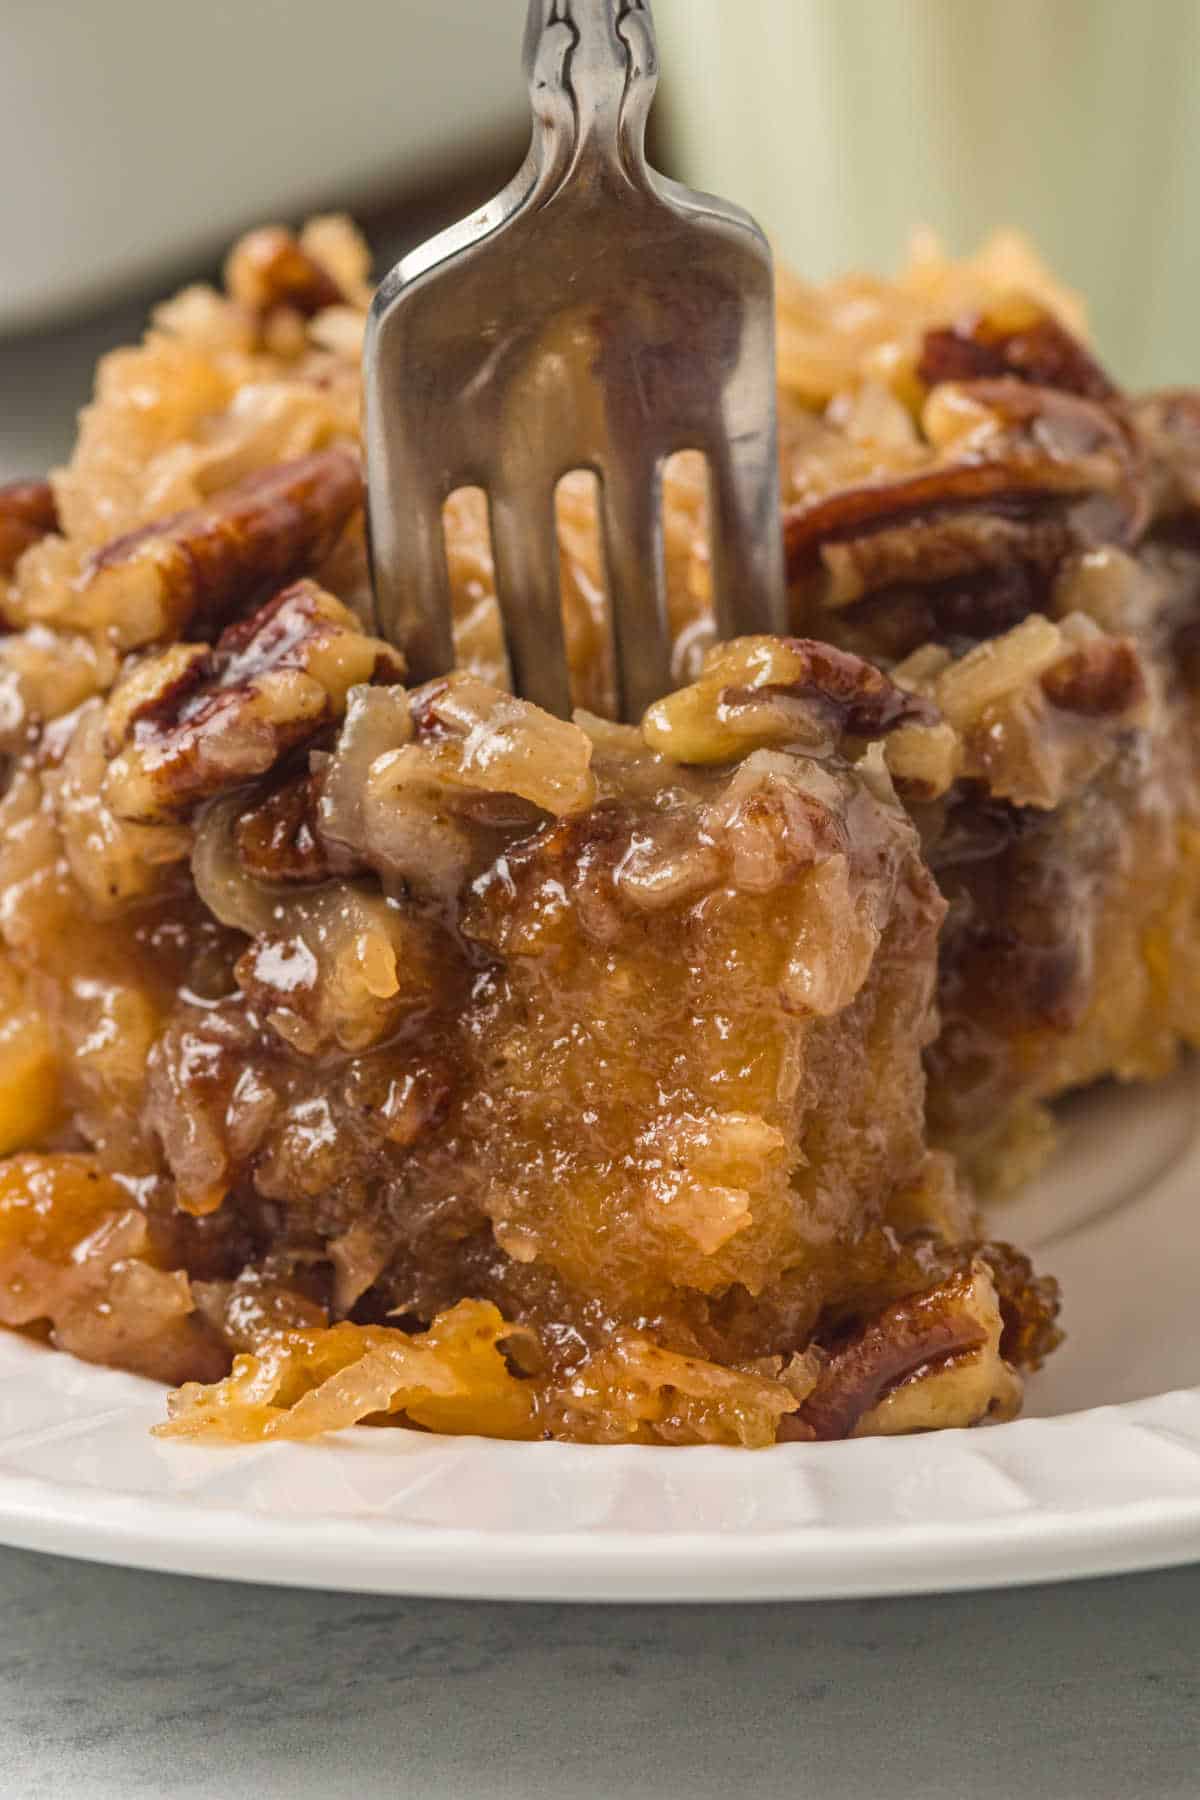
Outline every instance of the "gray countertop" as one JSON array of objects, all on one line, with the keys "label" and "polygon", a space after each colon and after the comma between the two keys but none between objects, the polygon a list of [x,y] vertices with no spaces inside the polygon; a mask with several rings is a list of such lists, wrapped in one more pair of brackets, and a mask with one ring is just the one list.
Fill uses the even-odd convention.
[{"label": "gray countertop", "polygon": [[[974,1597],[727,1609],[612,1609],[440,1604],[257,1589],[135,1573],[0,1550],[0,1795],[5,1800],[242,1800],[311,1800],[379,1795],[496,1800],[783,1800],[961,1800],[1151,1800],[1200,1795],[1200,1569],[1115,1581]],[[140,308],[0,348],[0,478],[36,472],[63,454],[98,351],[135,333]]]},{"label": "gray countertop", "polygon": [[1159,1800],[1200,1794],[1200,1569],[1045,1589],[921,1600],[719,1608],[583,1608],[416,1602],[264,1589],[140,1574],[8,1550],[0,1553],[0,1790],[7,1800],[320,1800],[393,1796],[446,1800],[865,1800]]}]

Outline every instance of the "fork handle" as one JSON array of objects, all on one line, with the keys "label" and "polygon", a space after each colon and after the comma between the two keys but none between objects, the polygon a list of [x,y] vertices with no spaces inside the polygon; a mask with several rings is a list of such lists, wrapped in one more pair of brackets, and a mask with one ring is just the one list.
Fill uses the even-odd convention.
[{"label": "fork handle", "polygon": [[534,116],[559,139],[556,147],[561,154],[567,137],[572,154],[588,146],[617,159],[628,176],[636,178],[645,168],[644,149],[645,125],[658,81],[659,63],[649,0],[530,0],[525,36],[524,57]]}]

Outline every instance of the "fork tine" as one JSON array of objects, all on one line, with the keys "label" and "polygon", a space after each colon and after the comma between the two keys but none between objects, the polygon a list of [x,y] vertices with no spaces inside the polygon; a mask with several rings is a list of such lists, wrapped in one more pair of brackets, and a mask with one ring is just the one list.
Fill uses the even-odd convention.
[{"label": "fork tine", "polygon": [[570,711],[570,677],[565,654],[552,477],[579,466],[599,472],[611,648],[623,717],[634,720],[673,685],[662,520],[662,452],[679,446],[700,449],[709,459],[717,614],[723,634],[783,630],[786,612],[775,430],[772,266],[767,242],[748,215],[720,200],[661,181],[644,161],[644,120],[658,72],[649,0],[531,0],[526,50],[535,126],[527,162],[495,201],[404,258],[385,280],[373,305],[365,341],[364,383],[374,558],[383,630],[406,643],[417,675],[443,670],[451,662],[450,598],[439,508],[413,506],[454,475],[488,487],[496,586],[516,692],[557,713]]},{"label": "fork tine", "polygon": [[664,551],[661,512],[662,469],[661,462],[636,459],[605,468],[601,486],[604,547],[609,606],[622,719],[636,723],[647,707],[671,689],[670,643],[666,605]]},{"label": "fork tine", "polygon": [[434,489],[418,495],[408,491],[377,494],[372,486],[368,537],[377,614],[376,629],[405,652],[410,682],[421,682],[446,673],[454,666],[451,589],[440,499]]},{"label": "fork tine", "polygon": [[[765,633],[784,634],[789,630],[776,444],[773,432],[756,431],[712,444],[708,449],[714,605],[719,638]],[[772,417],[769,405],[761,416]]]},{"label": "fork tine", "polygon": [[553,490],[531,505],[528,494],[517,497],[500,487],[489,494],[491,532],[497,596],[502,616],[515,694],[562,717],[570,717],[571,697],[561,610],[559,555]]}]

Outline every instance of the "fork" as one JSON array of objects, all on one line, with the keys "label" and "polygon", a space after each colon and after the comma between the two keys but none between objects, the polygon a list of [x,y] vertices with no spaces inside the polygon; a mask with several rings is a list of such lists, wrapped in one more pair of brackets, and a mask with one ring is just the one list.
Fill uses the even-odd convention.
[{"label": "fork", "polygon": [[767,240],[747,213],[660,177],[645,162],[645,125],[658,78],[657,48],[648,0],[530,0],[524,54],[534,116],[531,148],[518,174],[494,200],[404,257],[383,281],[373,304],[364,349],[369,541],[379,629],[406,653],[412,679],[427,680],[453,667],[451,596],[441,508],[455,488],[478,485],[487,491],[496,585],[515,693],[555,713],[569,715],[571,696],[561,613],[555,495],[562,474],[584,468],[597,475],[608,606],[621,717],[634,720],[672,685],[661,513],[662,463],[677,450],[699,450],[708,462],[715,625],[720,636],[784,630],[785,602],[776,428],[773,268]]}]

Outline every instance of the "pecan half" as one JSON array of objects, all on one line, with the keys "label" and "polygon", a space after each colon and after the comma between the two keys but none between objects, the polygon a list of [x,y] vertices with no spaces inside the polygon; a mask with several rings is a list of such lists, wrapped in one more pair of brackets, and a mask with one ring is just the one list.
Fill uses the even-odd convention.
[{"label": "pecan half", "polygon": [[[930,446],[930,464],[890,480],[844,489],[785,511],[785,542],[790,577],[797,579],[825,564],[828,579],[822,605],[847,605],[868,592],[896,583],[944,579],[1017,560],[1043,564],[1078,544],[1134,539],[1145,524],[1147,505],[1141,458],[1123,420],[1106,406],[1074,395],[1005,378],[944,385],[932,391],[922,420]],[[839,567],[839,546],[852,547],[849,570]]]},{"label": "pecan half", "polygon": [[58,518],[55,498],[50,484],[43,480],[22,480],[0,486],[0,577],[11,574],[23,552],[34,543],[58,529]]},{"label": "pecan half", "polygon": [[234,613],[324,560],[363,498],[362,473],[356,451],[337,446],[254,473],[201,506],[152,523],[105,546],[88,560],[79,576],[72,626],[106,631],[125,650],[179,634],[187,626],[203,637]]},{"label": "pecan half", "polygon": [[965,381],[1010,375],[1037,386],[1052,388],[1104,403],[1117,398],[1118,390],[1094,357],[1055,316],[1031,301],[1015,300],[944,329],[927,331],[917,369],[918,379],[931,387],[947,381]]},{"label": "pecan half", "polygon": [[199,802],[234,784],[265,774],[288,751],[342,715],[351,686],[380,680],[399,681],[404,662],[389,646],[364,634],[347,608],[307,579],[287,588],[249,619],[226,630],[214,649],[180,644],[136,665],[110,698],[106,721],[109,751],[116,756],[106,779],[106,797],[122,818],[154,822],[185,817]]},{"label": "pecan half", "polygon": [[[999,608],[975,605],[975,597],[1004,584],[1009,601],[1015,598],[1015,586],[1044,590],[1060,563],[1077,542],[1066,520],[1059,516],[1020,518],[970,509],[941,511],[879,528],[846,541],[832,541],[822,546],[823,584],[821,597],[824,608],[837,609],[878,598],[879,612],[885,619],[890,610],[930,595],[929,611],[943,621],[939,639],[957,635],[952,616],[957,612],[967,625],[966,637],[986,636],[990,614],[1014,613],[1009,622],[1016,622],[1030,607],[1015,611],[1002,600]],[[913,638],[899,627],[906,649],[934,634]]]},{"label": "pecan half", "polygon": [[309,317],[329,306],[343,304],[347,297],[329,271],[308,251],[288,228],[268,225],[242,236],[231,253],[225,267],[225,285],[232,299],[261,315],[284,306]]}]

